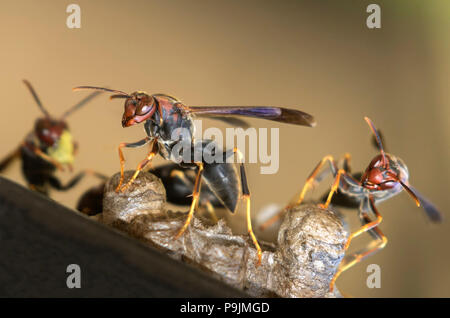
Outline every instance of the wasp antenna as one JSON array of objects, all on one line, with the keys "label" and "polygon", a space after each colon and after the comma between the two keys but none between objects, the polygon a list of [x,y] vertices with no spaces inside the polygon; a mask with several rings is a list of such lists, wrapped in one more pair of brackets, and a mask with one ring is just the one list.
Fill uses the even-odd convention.
[{"label": "wasp antenna", "polygon": [[66,118],[69,115],[77,110],[83,106],[98,95],[102,93],[101,91],[97,91],[90,94],[79,102],[70,108],[62,115],[62,119]]},{"label": "wasp antenna", "polygon": [[50,118],[50,114],[48,112],[44,107],[41,102],[37,94],[32,86],[28,80],[23,80],[24,83],[27,87],[31,93],[41,111],[42,111],[47,118]]},{"label": "wasp antenna", "polygon": [[118,94],[114,94],[115,95],[111,95],[109,98],[109,99],[124,98],[129,98],[132,96],[128,95]]},{"label": "wasp antenna", "polygon": [[382,143],[380,136],[375,126],[372,121],[368,117],[364,117],[365,120],[368,124],[376,138],[377,143],[380,151],[382,155],[384,163],[387,165],[388,163],[384,149]]},{"label": "wasp antenna", "polygon": [[397,179],[400,183],[402,186],[414,200],[418,208],[419,207],[421,206],[420,201],[416,194],[415,194],[411,188],[410,188],[404,183],[400,180]]},{"label": "wasp antenna", "polygon": [[88,86],[77,86],[79,87],[74,87],[73,90],[75,91],[87,89],[99,90],[114,93],[120,95],[129,96],[129,94],[119,90],[115,90],[107,88],[102,87]]}]

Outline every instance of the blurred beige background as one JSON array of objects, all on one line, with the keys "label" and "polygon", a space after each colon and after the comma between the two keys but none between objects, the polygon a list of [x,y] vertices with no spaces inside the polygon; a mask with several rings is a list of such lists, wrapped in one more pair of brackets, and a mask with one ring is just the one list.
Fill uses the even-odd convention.
[{"label": "blurred beige background", "polygon": [[[152,93],[163,92],[179,97],[188,105],[281,105],[298,108],[314,115],[319,123],[315,129],[274,124],[260,120],[249,120],[256,127],[280,127],[280,169],[276,175],[259,175],[259,164],[247,164],[254,216],[263,206],[272,203],[285,204],[303,185],[306,177],[324,155],[331,154],[337,157],[347,151],[353,154],[353,171],[363,170],[376,152],[369,143],[370,131],[362,117],[368,115],[384,133],[389,151],[404,159],[411,172],[411,183],[438,205],[446,215],[450,204],[448,191],[450,148],[450,96],[448,75],[450,71],[449,17],[450,5],[449,1],[376,1],[382,7],[382,29],[370,30],[365,26],[367,1],[117,1],[74,1],[81,6],[82,29],[67,29],[66,22],[68,1],[1,1],[0,20],[1,43],[0,114],[2,119],[0,152],[5,154],[14,148],[31,128],[39,112],[21,79],[30,80],[50,112],[56,116],[85,96],[85,92],[72,93],[71,88],[78,85],[103,85],[126,91],[145,90]],[[342,275],[337,284],[342,291],[360,297],[450,297],[450,228],[447,222],[438,226],[431,225],[409,197],[403,193],[378,206],[384,218],[381,228],[390,240],[385,249]],[[122,101],[110,101],[103,95],[70,118],[69,125],[81,148],[75,162],[75,169],[93,168],[110,175],[119,170],[117,147],[120,142],[137,141],[144,136],[143,127],[123,129],[121,123]],[[53,192],[53,198],[73,208],[81,193],[96,182],[90,178],[68,193]],[[366,284],[366,266],[372,263],[380,264],[382,272],[382,289],[367,289]],[[127,168],[133,169],[148,149],[126,150]],[[5,175],[24,184],[17,162]],[[351,226],[356,229],[356,212],[347,211]],[[368,241],[368,235],[355,241],[354,248]],[[69,179],[68,173],[60,175],[65,180]],[[270,235],[257,233],[261,239]]]}]

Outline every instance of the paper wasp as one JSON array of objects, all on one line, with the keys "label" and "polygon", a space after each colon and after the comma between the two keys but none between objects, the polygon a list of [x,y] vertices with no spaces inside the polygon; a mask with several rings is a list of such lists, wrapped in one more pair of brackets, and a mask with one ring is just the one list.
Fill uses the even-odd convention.
[{"label": "paper wasp", "polygon": [[87,170],[78,174],[70,180],[67,184],[63,184],[55,175],[57,169],[63,171],[65,166],[72,170],[72,166],[77,148],[76,142],[74,142],[65,119],[71,114],[83,106],[101,92],[95,92],[89,95],[63,113],[63,115],[58,119],[51,116],[44,107],[36,92],[28,81],[24,80],[24,82],[44,116],[35,121],[34,129],[28,134],[23,142],[11,153],[0,162],[0,171],[2,171],[10,165],[14,159],[20,158],[22,165],[22,172],[30,188],[48,196],[49,187],[62,191],[68,190],[77,184],[86,174],[91,172]]},{"label": "paper wasp", "polygon": [[[248,231],[258,252],[258,263],[260,263],[262,253],[252,229],[250,215],[250,192],[248,186],[243,162],[238,149],[223,150],[218,148],[212,140],[194,140],[194,116],[210,116],[217,119],[229,116],[246,116],[311,127],[315,126],[315,121],[312,116],[301,111],[281,107],[259,106],[224,106],[186,106],[177,99],[165,94],[156,94],[150,95],[142,91],[137,91],[130,94],[122,91],[90,86],[81,86],[74,89],[90,89],[107,91],[112,93],[111,99],[120,98],[125,99],[122,127],[129,127],[144,122],[144,126],[147,136],[141,140],[133,143],[121,143],[118,148],[121,167],[121,179],[115,191],[125,191],[134,180],[142,169],[149,164],[154,156],[159,153],[164,159],[173,161],[182,166],[196,168],[197,170],[189,213],[184,225],[175,237],[178,238],[183,234],[189,225],[199,200],[202,180],[203,178],[211,190],[227,209],[233,213],[236,211],[238,201],[241,197],[246,200],[247,222]],[[123,185],[124,158],[122,149],[139,147],[150,143],[150,151],[146,158],[139,164],[134,175],[127,183]],[[185,156],[174,155],[174,150],[181,145],[191,147],[190,152],[194,156],[189,158]],[[205,154],[223,156],[223,162],[208,163],[203,159]],[[239,163],[239,172],[234,164],[229,162],[228,158],[237,154]],[[196,160],[195,152],[200,150],[202,160]]]},{"label": "paper wasp", "polygon": [[[330,169],[325,172],[331,172],[334,177],[334,182],[331,189],[326,197],[326,201],[321,207],[326,208],[333,202],[344,207],[357,207],[359,211],[359,217],[362,225],[360,229],[350,234],[344,248],[347,250],[352,240],[367,231],[375,240],[364,249],[345,257],[330,284],[330,291],[334,289],[335,283],[340,274],[365,258],[383,248],[387,243],[387,239],[378,227],[382,220],[382,217],[376,208],[376,204],[391,198],[404,190],[413,198],[417,206],[422,206],[432,222],[442,222],[442,215],[434,205],[409,184],[409,172],[407,167],[401,159],[385,152],[381,137],[371,120],[365,116],[365,119],[373,133],[380,153],[373,158],[363,173],[350,175],[350,155],[346,154],[344,159],[343,168],[339,169],[335,160],[329,155],[322,159],[307,179],[305,184],[295,205],[300,205],[303,201],[307,191],[316,183],[323,179],[325,173],[319,174],[320,170],[328,162]],[[263,224],[261,228],[266,228],[280,217],[282,212]],[[335,191],[339,193],[334,196]]]}]

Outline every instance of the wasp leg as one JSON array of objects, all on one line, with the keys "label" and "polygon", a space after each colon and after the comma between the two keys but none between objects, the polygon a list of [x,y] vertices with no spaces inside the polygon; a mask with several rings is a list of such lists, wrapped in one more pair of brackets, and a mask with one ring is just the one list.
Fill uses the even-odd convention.
[{"label": "wasp leg", "polygon": [[55,189],[61,191],[66,191],[70,189],[80,182],[86,175],[86,172],[81,172],[78,174],[70,180],[67,184],[63,185],[59,179],[57,177],[53,176],[50,177],[49,180],[50,185]]},{"label": "wasp leg", "polygon": [[347,174],[346,173],[344,169],[339,169],[339,170],[335,178],[334,182],[326,200],[325,204],[321,204],[321,207],[325,209],[327,209],[331,201],[334,194],[338,189],[339,188],[341,175]]},{"label": "wasp leg", "polygon": [[[325,209],[328,208],[328,207],[331,202],[333,195],[337,192],[338,188],[339,188],[341,175],[347,174],[350,178],[351,177],[349,174],[351,170],[350,165],[351,156],[349,153],[345,153],[344,157],[341,159],[343,168],[338,170],[338,172],[335,176],[335,180],[329,193],[326,200],[325,204],[322,204],[321,207]],[[322,174],[315,178],[315,182],[319,182],[323,179],[324,175],[324,173],[322,173]],[[329,170],[325,170],[324,172],[329,172]]]},{"label": "wasp leg", "polygon": [[[350,164],[351,160],[351,156],[349,153],[345,153],[344,156],[339,159],[337,163],[337,166],[342,166],[342,168],[346,173],[350,174],[351,172],[351,168]],[[320,183],[331,171],[332,173],[332,169],[324,169],[320,174],[316,175],[315,179],[315,183]]]},{"label": "wasp leg", "polygon": [[188,216],[183,226],[179,231],[175,237],[175,239],[178,239],[185,231],[189,225],[191,221],[200,196],[201,186],[202,177],[204,166],[203,168],[203,163],[196,163],[198,167],[198,172],[196,178],[192,195],[192,200]]},{"label": "wasp leg", "polygon": [[[123,192],[132,184],[139,174],[141,170],[145,168],[151,162],[153,158],[158,152],[158,149],[157,138],[153,139],[151,143],[150,148],[151,149],[146,158],[142,161],[141,161],[137,167],[135,172],[129,181],[121,188],[118,185],[118,189]],[[117,193],[117,188],[116,191]]]},{"label": "wasp leg", "polygon": [[33,147],[32,150],[34,153],[34,154],[38,156],[44,160],[47,161],[53,165],[59,170],[62,171],[64,171],[64,169],[62,165],[56,160],[52,158],[43,152],[38,148],[37,147]]},{"label": "wasp leg", "polygon": [[60,180],[56,177],[54,176],[50,176],[49,181],[50,185],[55,189],[61,191],[66,191],[70,189],[76,185],[87,175],[94,176],[105,182],[108,178],[104,175],[95,171],[88,169],[86,169],[75,176],[65,185],[62,184]]},{"label": "wasp leg", "polygon": [[6,156],[0,163],[0,172],[7,168],[12,162],[12,161],[20,156],[20,148],[17,148],[17,149]]},{"label": "wasp leg", "polygon": [[233,149],[234,153],[237,153],[239,161],[240,169],[240,175],[243,197],[246,201],[246,212],[247,224],[248,232],[250,236],[257,251],[258,259],[256,266],[261,265],[262,251],[254,233],[252,228],[251,217],[250,193],[248,185],[244,166],[242,158],[242,153],[236,148]]},{"label": "wasp leg", "polygon": [[[171,170],[170,177],[173,178],[177,178],[182,182],[183,182],[185,186],[189,188],[193,188],[195,186],[194,185],[186,176],[181,170],[176,170],[176,169],[172,171]],[[207,200],[203,200],[200,198],[197,203],[197,207],[200,203],[201,206],[205,206],[206,210],[210,216],[214,223],[218,223],[218,219],[215,212],[214,206]]]},{"label": "wasp leg", "polygon": [[[330,155],[324,157],[314,169],[307,179],[305,184],[296,202],[288,204],[285,208],[269,219],[260,226],[260,230],[264,230],[270,226],[282,217],[288,209],[294,206],[300,205],[303,201],[306,193],[308,189],[312,187],[320,170],[326,162],[330,162],[330,169],[334,176],[337,174],[338,169],[333,157]],[[323,174],[319,176],[319,181],[325,176]]]},{"label": "wasp leg", "polygon": [[123,153],[122,148],[126,147],[127,148],[135,148],[143,146],[149,142],[151,138],[147,137],[139,141],[132,143],[121,143],[118,148],[119,156],[121,171],[121,177],[118,185],[115,190],[117,193],[120,189],[122,185],[124,178],[124,169],[125,161]]},{"label": "wasp leg", "polygon": [[190,180],[187,179],[184,173],[180,170],[175,169],[170,172],[170,177],[173,178],[178,178],[182,181],[187,185],[191,185],[191,184]]},{"label": "wasp leg", "polygon": [[335,283],[340,274],[350,268],[370,255],[376,252],[385,247],[387,243],[387,239],[378,227],[382,220],[382,217],[379,213],[375,206],[374,200],[370,196],[370,205],[373,211],[376,216],[376,220],[371,220],[366,213],[362,212],[361,219],[364,224],[359,230],[351,234],[345,245],[344,249],[347,250],[349,246],[352,239],[356,237],[365,232],[368,232],[377,239],[374,241],[365,248],[359,251],[352,255],[346,257],[342,263],[341,263],[330,284],[330,291],[333,291]]},{"label": "wasp leg", "polygon": [[214,206],[208,201],[203,202],[201,204],[205,206],[206,209],[214,223],[217,223],[218,221],[217,215],[216,215]]},{"label": "wasp leg", "polygon": [[259,230],[264,231],[269,227],[272,225],[285,215],[287,211],[291,206],[290,204],[288,205],[267,220],[262,224],[259,226]]},{"label": "wasp leg", "polygon": [[337,174],[337,166],[335,162],[333,156],[329,155],[323,158],[315,168],[308,178],[307,179],[305,184],[296,203],[296,205],[298,205],[302,203],[306,194],[307,190],[311,188],[313,185],[315,181],[316,176],[325,163],[328,162],[330,163],[330,168],[333,175],[334,176],[338,175]]},{"label": "wasp leg", "polygon": [[103,174],[91,169],[85,169],[84,172],[87,175],[93,176],[99,179],[104,182],[106,182],[107,181],[109,177]]},{"label": "wasp leg", "polygon": [[28,186],[30,190],[40,193],[46,196],[50,195],[49,194],[48,187],[45,185],[37,185],[29,183]]},{"label": "wasp leg", "polygon": [[350,164],[351,160],[351,154],[347,153],[344,154],[343,163],[343,168],[345,172],[350,174],[351,172],[351,168]]},{"label": "wasp leg", "polygon": [[187,178],[185,174],[182,170],[175,169],[171,171],[169,176],[174,179],[178,179],[188,188],[193,188],[194,184],[192,181]]}]

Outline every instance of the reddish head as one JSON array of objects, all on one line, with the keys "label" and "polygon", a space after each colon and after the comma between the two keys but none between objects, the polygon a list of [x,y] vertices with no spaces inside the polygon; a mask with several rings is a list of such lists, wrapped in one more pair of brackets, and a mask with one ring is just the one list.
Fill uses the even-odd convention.
[{"label": "reddish head", "polygon": [[67,125],[65,121],[59,120],[55,120],[50,118],[44,117],[46,118],[40,118],[36,120],[34,130],[35,134],[38,138],[42,145],[49,147],[51,147],[57,143],[64,131],[68,129]]},{"label": "reddish head", "polygon": [[47,148],[53,146],[57,143],[64,131],[68,129],[67,125],[63,119],[59,120],[53,119],[43,105],[36,92],[32,86],[27,80],[23,80],[24,84],[26,85],[33,97],[37,105],[44,115],[44,117],[36,120],[34,128],[34,132],[41,144]]},{"label": "reddish head", "polygon": [[[129,127],[147,120],[155,113],[156,109],[156,102],[154,97],[144,92],[139,91],[131,94],[126,97],[124,108],[124,112],[122,118],[122,127]],[[122,95],[114,95],[110,98],[118,98]]]},{"label": "reddish head", "polygon": [[[66,117],[83,106],[89,101],[101,92],[94,92],[83,99],[64,112],[60,119],[56,119],[51,116],[45,108],[33,87],[27,80],[23,80],[24,83],[28,88],[41,112],[43,113],[44,117],[36,120],[34,128],[34,132],[41,145],[47,148],[54,147],[59,147],[58,143],[63,135],[65,135],[63,143],[71,142],[71,137],[68,130],[68,126],[65,121]],[[64,147],[64,149],[68,149],[71,147]]]},{"label": "reddish head", "polygon": [[390,189],[396,186],[400,178],[397,174],[393,169],[389,168],[389,159],[388,155],[384,154],[384,158],[381,154],[375,157],[370,163],[362,177],[361,182],[364,187],[371,190],[385,190]]},{"label": "reddish head", "polygon": [[378,146],[380,150],[380,154],[373,158],[361,179],[362,186],[367,189],[377,191],[388,190],[393,188],[400,184],[413,198],[418,206],[420,206],[419,200],[412,190],[401,180],[400,170],[394,169],[393,168],[390,162],[391,160],[389,156],[385,153],[380,136],[373,123],[368,117],[364,118],[369,125],[376,138]]},{"label": "reddish head", "polygon": [[155,113],[157,103],[154,97],[142,91],[132,92],[134,93],[129,94],[119,90],[115,90],[107,88],[102,87],[88,86],[79,86],[74,88],[74,90],[87,89],[91,89],[105,91],[109,92],[114,93],[110,98],[111,99],[122,98],[126,99],[124,107],[124,112],[122,118],[122,126],[127,127],[135,125],[147,120]]}]

